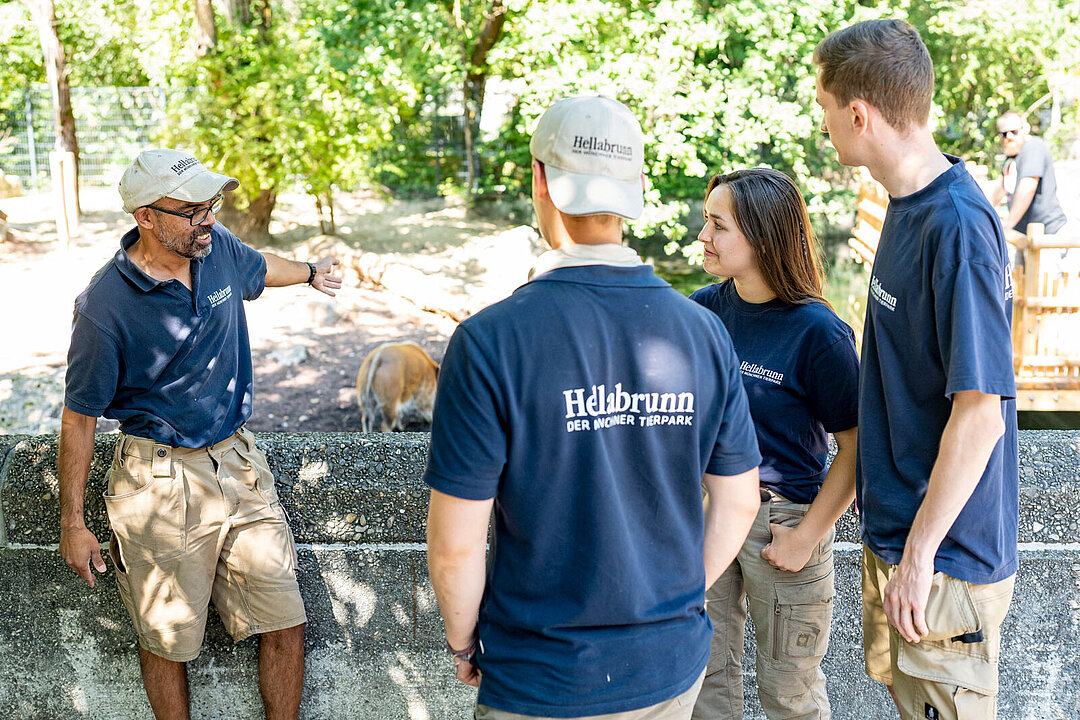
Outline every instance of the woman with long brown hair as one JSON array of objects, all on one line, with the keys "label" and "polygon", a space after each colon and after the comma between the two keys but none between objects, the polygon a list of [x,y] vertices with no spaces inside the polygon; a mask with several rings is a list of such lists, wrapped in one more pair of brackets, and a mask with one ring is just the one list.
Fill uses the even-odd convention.
[{"label": "woman with long brown hair", "polygon": [[[736,560],[706,594],[706,606],[714,625],[712,656],[693,716],[697,720],[742,718],[743,703],[741,661],[747,605],[754,621],[757,649],[757,686],[762,706],[768,718],[829,718],[831,714],[820,664],[827,648],[834,593],[832,546],[835,523],[854,498],[858,365],[853,332],[833,311],[822,296],[822,268],[804,200],[796,184],[783,173],[767,168],[754,168],[712,177],[707,185],[703,228],[698,237],[704,247],[704,270],[725,280],[696,291],[690,298],[716,313],[724,322],[736,350],[763,461],[760,468],[761,506],[753,527]],[[833,433],[839,451],[827,470],[828,434]]]}]

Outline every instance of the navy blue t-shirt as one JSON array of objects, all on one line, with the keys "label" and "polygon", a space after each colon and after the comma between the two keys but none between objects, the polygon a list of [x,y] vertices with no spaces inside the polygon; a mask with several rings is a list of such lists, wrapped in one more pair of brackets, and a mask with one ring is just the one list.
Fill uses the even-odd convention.
[{"label": "navy blue t-shirt", "polygon": [[790,304],[778,299],[758,304],[746,302],[737,293],[734,282],[730,280],[698,290],[689,297],[719,316],[728,331],[737,354],[763,460],[759,470],[761,484],[796,503],[812,504],[823,482],[827,467],[827,433],[851,429],[857,425],[859,363],[852,330],[824,303]]},{"label": "navy blue t-shirt", "polygon": [[977,486],[942,543],[935,558],[935,569],[971,583],[986,584],[1011,576],[1017,569],[1018,455],[1011,334],[1012,288],[1007,249],[998,217],[959,159],[946,155],[955,165],[920,191],[890,201],[873,268],[863,340],[857,470],[857,497],[862,513],[862,539],[884,562],[899,563],[910,527],[926,492],[955,392],[973,391],[1002,396],[1001,413],[1006,427]]},{"label": "navy blue t-shirt", "polygon": [[205,258],[191,261],[191,291],[177,280],[160,282],[147,275],[129,259],[127,251],[138,239],[137,228],[126,233],[115,256],[99,271],[76,300],[66,380],[65,406],[78,413],[93,417],[103,416],[118,420],[123,432],[176,447],[201,448],[231,436],[251,414],[253,376],[247,325],[242,301],[257,298],[264,288],[266,267],[263,255],[246,246],[219,223],[212,227],[211,251]]},{"label": "navy blue t-shirt", "polygon": [[495,499],[489,573],[479,615],[480,704],[527,715],[566,717],[622,712],[662,702],[688,690],[706,665],[712,629],[704,608],[702,474],[735,475],[756,467],[760,460],[734,351],[719,319],[685,299],[644,265],[627,268],[603,266],[564,267],[544,273],[505,299],[463,322],[450,340],[440,373],[426,481],[435,490],[465,499]]}]

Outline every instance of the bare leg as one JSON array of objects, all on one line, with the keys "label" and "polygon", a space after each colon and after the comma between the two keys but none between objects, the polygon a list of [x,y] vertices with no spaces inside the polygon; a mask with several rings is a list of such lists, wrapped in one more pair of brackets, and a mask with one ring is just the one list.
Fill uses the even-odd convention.
[{"label": "bare leg", "polygon": [[188,687],[185,663],[171,661],[151,653],[140,646],[139,651],[140,666],[145,689],[156,720],[190,720],[188,698]]},{"label": "bare leg", "polygon": [[294,720],[298,717],[303,683],[304,663],[304,623],[297,626],[260,635],[259,658],[259,683],[267,720]]}]

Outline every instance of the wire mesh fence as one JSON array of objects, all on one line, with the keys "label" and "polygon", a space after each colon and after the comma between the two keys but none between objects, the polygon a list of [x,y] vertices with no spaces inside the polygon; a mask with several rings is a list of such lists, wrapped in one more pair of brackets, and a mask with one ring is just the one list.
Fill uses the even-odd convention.
[{"label": "wire mesh fence", "polygon": [[[166,92],[163,88],[141,87],[71,87],[72,105],[80,154],[80,183],[86,185],[109,185],[117,182],[122,171],[138,152],[154,144],[165,117]],[[56,134],[52,102],[48,85],[36,84],[24,90],[21,112],[10,113],[14,120],[7,129],[12,141],[5,154],[0,155],[0,166],[4,173],[20,176],[25,190],[46,190],[50,183],[49,152],[54,149]]]},{"label": "wire mesh fence", "polygon": [[[124,169],[141,150],[157,145],[166,120],[169,92],[160,87],[72,87],[71,97],[80,157],[79,180],[81,185],[96,186],[116,185]],[[458,109],[445,107],[442,99],[435,99],[421,116],[411,123],[395,128],[393,142],[373,155],[374,180],[397,190],[435,196],[447,179],[463,185],[467,176],[464,160],[464,118]],[[55,121],[49,87],[44,84],[35,84],[22,91],[22,105],[0,115],[0,138],[7,134],[8,140],[0,146],[0,173],[18,176],[26,192],[49,190],[51,182],[49,156],[56,143]],[[474,150],[474,160],[479,167],[481,156]],[[172,103],[181,100],[174,95]]]}]

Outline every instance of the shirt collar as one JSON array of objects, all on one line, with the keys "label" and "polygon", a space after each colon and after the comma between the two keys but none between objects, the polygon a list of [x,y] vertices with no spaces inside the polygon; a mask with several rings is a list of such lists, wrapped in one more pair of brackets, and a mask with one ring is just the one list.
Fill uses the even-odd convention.
[{"label": "shirt collar", "polygon": [[616,267],[635,267],[643,264],[636,251],[629,247],[614,243],[605,243],[596,245],[587,245],[571,244],[544,252],[537,260],[529,275],[530,280],[557,268],[591,265],[604,265]]},{"label": "shirt collar", "polygon": [[128,254],[128,250],[138,241],[139,237],[138,227],[134,227],[121,238],[121,246],[114,258],[114,262],[118,270],[138,288],[144,292],[149,292],[161,284],[158,280],[151,277],[138,267]]}]

